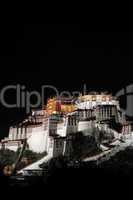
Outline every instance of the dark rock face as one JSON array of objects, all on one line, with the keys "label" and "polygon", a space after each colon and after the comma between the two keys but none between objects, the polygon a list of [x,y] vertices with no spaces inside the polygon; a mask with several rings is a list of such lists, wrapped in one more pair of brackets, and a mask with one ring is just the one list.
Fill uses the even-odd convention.
[{"label": "dark rock face", "polygon": [[[133,176],[133,149],[131,148],[127,148],[126,150],[118,153],[112,158],[106,162],[102,163],[98,166],[94,162],[84,163],[86,164],[81,163],[81,165],[76,168],[75,166],[69,167],[67,167],[66,162],[66,161],[63,157],[57,158],[59,159],[55,158],[51,161],[49,168],[50,172],[47,177],[33,177],[31,181],[30,179],[24,180],[28,182],[25,184],[22,184],[16,185],[15,181],[14,183],[10,181],[8,177],[1,176],[0,181],[4,187],[9,187],[14,188],[18,187],[35,188],[43,189],[47,187],[53,188],[57,186],[59,188],[67,186],[67,188],[72,188],[74,185],[74,187],[94,189],[100,188],[104,190],[109,188],[110,186],[118,188],[119,184],[122,188],[125,184],[129,184],[128,179],[132,180]],[[11,182],[11,186],[10,185]]]},{"label": "dark rock face", "polygon": [[127,176],[133,175],[133,148],[128,148],[124,151],[122,151],[118,153],[113,157],[109,160],[103,163],[101,163],[100,168],[102,168],[106,171],[112,173],[116,175],[126,176],[129,175]]},{"label": "dark rock face", "polygon": [[78,132],[75,136],[72,141],[72,147],[73,151],[72,152],[72,156],[74,159],[78,159],[97,149],[97,143],[95,139],[95,137],[91,136],[84,136],[82,132]]}]

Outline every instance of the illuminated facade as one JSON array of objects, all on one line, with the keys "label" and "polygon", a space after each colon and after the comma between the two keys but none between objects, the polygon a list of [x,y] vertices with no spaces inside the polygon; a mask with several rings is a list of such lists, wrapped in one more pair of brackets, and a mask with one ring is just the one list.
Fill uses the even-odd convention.
[{"label": "illuminated facade", "polygon": [[73,104],[72,99],[63,97],[61,98],[53,98],[49,99],[47,103],[47,107],[46,109],[48,113],[49,114],[53,114],[66,113],[70,113],[74,111],[75,111],[76,108],[74,102]]},{"label": "illuminated facade", "polygon": [[[48,99],[46,109],[33,110],[30,116],[21,123],[13,127],[10,127],[9,133],[9,137],[3,140],[2,139],[2,143],[5,147],[13,150],[18,148],[14,148],[13,143],[16,147],[21,146],[21,141],[23,142],[24,139],[27,139],[27,143],[28,143],[27,147],[33,151],[38,152],[44,152],[42,151],[50,152],[55,155],[62,154],[62,151],[65,152],[63,146],[66,142],[65,139],[68,135],[73,134],[79,131],[83,132],[85,136],[93,134],[93,129],[97,128],[100,130],[101,128],[105,131],[113,132],[115,134],[117,130],[111,130],[110,125],[112,121],[116,124],[124,124],[123,118],[123,114],[119,106],[119,103],[117,99],[111,95],[99,94],[92,94],[94,95],[88,94],[90,95],[85,95],[75,98],[58,97]],[[57,145],[58,147],[60,146],[55,143],[60,139],[61,149],[56,149]]]}]

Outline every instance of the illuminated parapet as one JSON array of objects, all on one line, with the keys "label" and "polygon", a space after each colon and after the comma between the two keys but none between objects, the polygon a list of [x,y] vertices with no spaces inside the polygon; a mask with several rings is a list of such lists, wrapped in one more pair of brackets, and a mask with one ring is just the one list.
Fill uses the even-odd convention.
[{"label": "illuminated parapet", "polygon": [[119,110],[119,103],[116,98],[111,95],[99,94],[97,95],[88,95],[80,96],[76,102],[76,105],[78,109],[91,109],[99,105],[116,105],[118,108]]},{"label": "illuminated parapet", "polygon": [[63,98],[55,98],[49,99],[47,103],[47,107],[46,109],[48,113],[49,114],[53,114],[66,113],[70,113],[76,110],[75,104],[73,103],[72,98],[65,98],[61,97]]}]

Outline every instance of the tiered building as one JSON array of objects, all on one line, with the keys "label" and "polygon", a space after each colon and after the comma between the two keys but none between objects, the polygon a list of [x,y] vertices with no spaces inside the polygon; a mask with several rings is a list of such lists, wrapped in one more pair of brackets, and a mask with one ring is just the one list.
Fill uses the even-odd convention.
[{"label": "tiered building", "polygon": [[1,141],[1,148],[7,148],[15,151],[23,145],[23,141],[27,138],[27,148],[35,152],[43,152],[45,151],[49,154],[53,156],[63,155],[69,152],[70,142],[68,139],[69,135],[73,135],[78,132],[82,132],[86,136],[95,134],[96,130],[105,132],[107,134],[113,134],[114,137],[117,137],[119,133],[126,132],[126,126],[127,126],[124,113],[121,110],[117,99],[111,95],[103,94],[89,94],[87,95],[83,95],[79,97],[75,98],[57,97],[49,99],[45,108],[47,109],[33,110],[30,116],[19,124],[9,129],[9,136]]}]

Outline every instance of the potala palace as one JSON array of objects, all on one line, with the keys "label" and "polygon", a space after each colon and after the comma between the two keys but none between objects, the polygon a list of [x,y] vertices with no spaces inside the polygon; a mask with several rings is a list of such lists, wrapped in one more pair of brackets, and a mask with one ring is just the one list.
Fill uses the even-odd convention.
[{"label": "potala palace", "polygon": [[133,123],[126,121],[126,117],[124,112],[120,109],[119,100],[115,97],[110,94],[93,92],[86,95],[80,95],[82,96],[67,98],[69,97],[55,97],[47,99],[47,104],[44,109],[32,110],[31,114],[25,119],[20,123],[15,126],[9,127],[9,133],[8,137],[3,139],[0,144],[0,148],[16,151],[20,148],[22,149],[26,140],[26,149],[32,150],[33,152],[40,153],[46,152],[47,155],[38,161],[26,167],[19,172],[23,173],[27,173],[28,170],[40,170],[40,166],[42,163],[46,163],[52,158],[60,156],[65,156],[70,157],[72,152],[74,137],[81,132],[87,143],[87,153],[93,145],[92,138],[95,140],[95,144],[103,151],[110,149],[106,145],[112,144],[123,138],[132,134],[133,127]]},{"label": "potala palace", "polygon": [[[9,134],[8,138],[4,138],[1,142],[1,148],[6,148],[15,151],[23,145],[24,139],[27,139],[27,148],[35,152],[43,152],[45,151],[51,156],[65,155],[65,153],[69,153],[69,150],[71,145],[71,141],[66,139],[71,135],[81,131],[85,136],[92,135],[100,130],[112,138],[112,140],[120,134],[124,134],[128,133],[132,131],[132,124],[126,122],[125,115],[120,109],[119,102],[116,98],[109,94],[103,94],[94,94],[82,95],[76,98],[74,97],[69,98],[65,97],[55,97],[48,100],[45,109],[37,110],[32,110],[31,115],[19,124],[9,129]],[[116,128],[120,126],[122,128]]]}]

